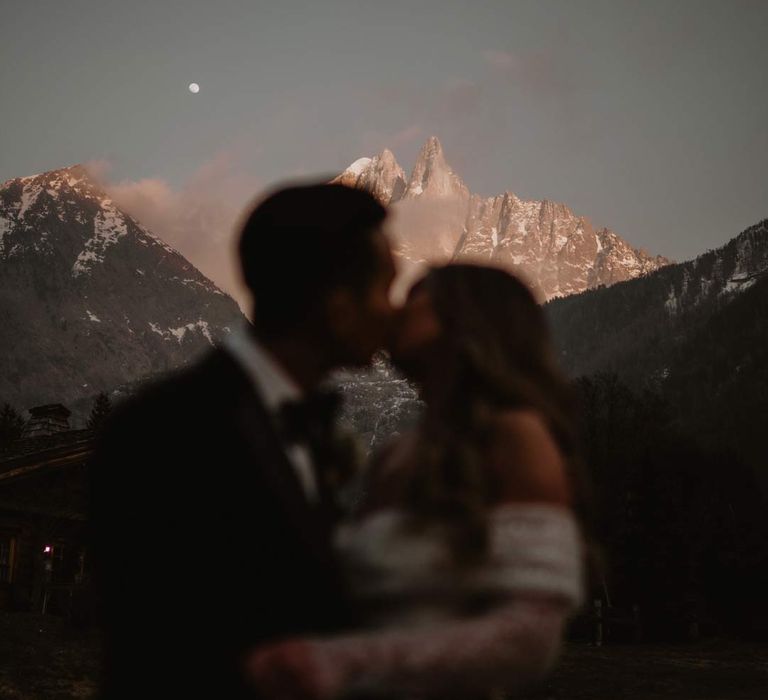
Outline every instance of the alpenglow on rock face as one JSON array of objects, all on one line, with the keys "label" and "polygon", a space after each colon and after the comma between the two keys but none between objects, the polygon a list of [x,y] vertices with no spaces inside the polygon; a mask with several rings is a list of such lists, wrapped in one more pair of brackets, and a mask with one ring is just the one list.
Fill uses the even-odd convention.
[{"label": "alpenglow on rock face", "polygon": [[65,403],[79,419],[97,393],[184,365],[215,343],[244,318],[236,303],[174,250],[117,207],[82,166],[76,166],[7,181],[0,186],[0,353],[4,361],[0,377],[0,401],[8,402],[21,410],[44,403]]},{"label": "alpenglow on rock face", "polygon": [[386,149],[373,158],[360,158],[347,168],[335,181],[353,187],[357,187],[369,191],[383,203],[388,204],[392,201],[397,201],[403,196],[407,183],[405,174],[390,150]]},{"label": "alpenglow on rock face", "polygon": [[[545,299],[578,293],[587,289],[634,278],[653,271],[670,262],[661,256],[651,256],[631,246],[608,228],[595,228],[587,218],[574,215],[566,205],[544,200],[523,200],[511,192],[489,197],[473,194],[446,162],[440,142],[432,136],[422,148],[409,179],[391,152],[386,150],[371,158],[360,158],[333,181],[369,190],[383,203],[403,212],[401,219],[412,223],[398,227],[396,234],[398,253],[409,263],[467,260],[485,261],[516,271],[531,283]],[[408,215],[422,206],[418,216]]]}]

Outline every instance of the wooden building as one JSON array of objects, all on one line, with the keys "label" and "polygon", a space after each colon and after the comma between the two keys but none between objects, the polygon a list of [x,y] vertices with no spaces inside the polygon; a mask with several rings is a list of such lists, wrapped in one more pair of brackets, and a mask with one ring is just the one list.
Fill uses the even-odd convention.
[{"label": "wooden building", "polygon": [[31,418],[24,427],[21,439],[0,447],[0,608],[62,614],[74,613],[87,597],[88,583],[87,522],[87,482],[86,463],[93,446],[93,433],[88,430],[71,430],[68,423],[69,411],[59,403],[31,409]]}]

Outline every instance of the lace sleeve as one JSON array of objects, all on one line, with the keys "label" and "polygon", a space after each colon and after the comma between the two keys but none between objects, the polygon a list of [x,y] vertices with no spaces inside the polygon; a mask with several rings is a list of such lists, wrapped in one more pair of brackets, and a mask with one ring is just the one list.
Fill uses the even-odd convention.
[{"label": "lace sleeve", "polygon": [[488,563],[478,569],[472,580],[473,586],[508,598],[527,593],[552,596],[560,599],[573,610],[581,606],[584,598],[583,543],[579,527],[573,513],[568,508],[542,503],[512,503],[496,507],[490,514],[491,543]]},{"label": "lace sleeve", "polygon": [[[394,516],[372,519],[362,533],[354,559],[368,558],[368,565],[380,575],[366,579],[370,594],[387,598],[395,605],[401,595],[403,611],[413,614],[422,606],[428,606],[444,585],[457,592],[485,596],[497,602],[489,611],[475,616],[442,619],[423,626],[393,626],[387,629],[333,638],[309,640],[314,673],[331,698],[343,692],[373,697],[384,695],[434,697],[480,693],[496,688],[512,691],[541,677],[556,658],[565,621],[583,600],[581,535],[570,510],[547,504],[518,503],[499,506],[490,513],[490,544],[487,561],[467,575],[447,578],[437,559],[429,560],[431,539],[420,544],[413,536],[398,537]],[[423,586],[421,599],[413,597],[415,585]],[[426,572],[426,579],[413,577],[411,570]]]},{"label": "lace sleeve", "polygon": [[387,696],[447,697],[500,689],[508,692],[520,689],[543,676],[557,658],[564,623],[569,611],[567,605],[554,599],[525,597],[480,617],[411,630],[392,630],[309,641],[311,663],[323,697],[360,696],[373,698]]},{"label": "lace sleeve", "polygon": [[583,599],[581,538],[577,522],[569,508],[545,503],[516,502],[498,505],[489,512],[489,547],[482,563],[457,570],[440,528],[414,529],[403,511],[381,510],[340,531],[336,545],[359,601],[369,606],[369,630],[336,636],[284,641],[282,649],[267,650],[251,664],[255,681],[265,672],[316,689],[310,696],[324,699],[351,696],[358,698],[395,697],[442,698],[482,694],[492,690],[514,691],[541,677],[556,660],[565,621]]}]

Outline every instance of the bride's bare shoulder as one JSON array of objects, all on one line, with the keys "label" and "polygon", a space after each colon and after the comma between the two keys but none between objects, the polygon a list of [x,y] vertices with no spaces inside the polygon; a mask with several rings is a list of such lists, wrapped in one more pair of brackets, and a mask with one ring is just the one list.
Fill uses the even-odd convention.
[{"label": "bride's bare shoulder", "polygon": [[408,433],[399,435],[374,453],[368,465],[368,472],[365,480],[367,496],[366,501],[366,510],[373,510],[388,506],[402,501],[408,478],[414,465],[414,457],[416,445],[416,433]]},{"label": "bride's bare shoulder", "polygon": [[390,440],[373,454],[371,461],[371,466],[374,471],[382,474],[401,471],[412,465],[417,443],[417,434],[414,430],[398,435]]},{"label": "bride's bare shoulder", "polygon": [[491,419],[492,427],[488,450],[488,463],[493,472],[499,488],[499,500],[554,503],[567,506],[571,500],[565,460],[543,415],[532,409],[508,409],[497,413]]}]

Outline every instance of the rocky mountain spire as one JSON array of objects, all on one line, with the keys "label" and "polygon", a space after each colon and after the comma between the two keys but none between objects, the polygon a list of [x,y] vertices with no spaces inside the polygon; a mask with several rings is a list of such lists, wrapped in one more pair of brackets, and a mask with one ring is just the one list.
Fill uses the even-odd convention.
[{"label": "rocky mountain spire", "polygon": [[441,143],[435,136],[429,138],[422,148],[418,156],[408,183],[405,197],[427,196],[432,198],[453,197],[464,199],[469,199],[469,190],[458,175],[451,169],[445,159]]},{"label": "rocky mountain spire", "polygon": [[389,149],[385,149],[372,158],[365,157],[358,159],[336,178],[332,182],[339,183],[369,191],[377,197],[383,204],[389,204],[402,198],[406,185],[405,173],[398,163],[393,153]]},{"label": "rocky mountain spire", "polygon": [[566,205],[546,200],[524,200],[509,191],[497,196],[485,197],[471,193],[446,160],[442,146],[436,137],[430,137],[421,149],[402,196],[398,196],[403,171],[388,149],[377,156],[356,161],[335,180],[370,191],[385,204],[391,204],[401,212],[396,238],[399,253],[405,261],[415,264],[446,262],[451,259],[486,261],[512,270],[524,277],[544,299],[578,293],[587,289],[640,276],[669,263],[662,256],[651,256],[633,247],[609,229],[594,229],[588,218],[574,214]]}]

